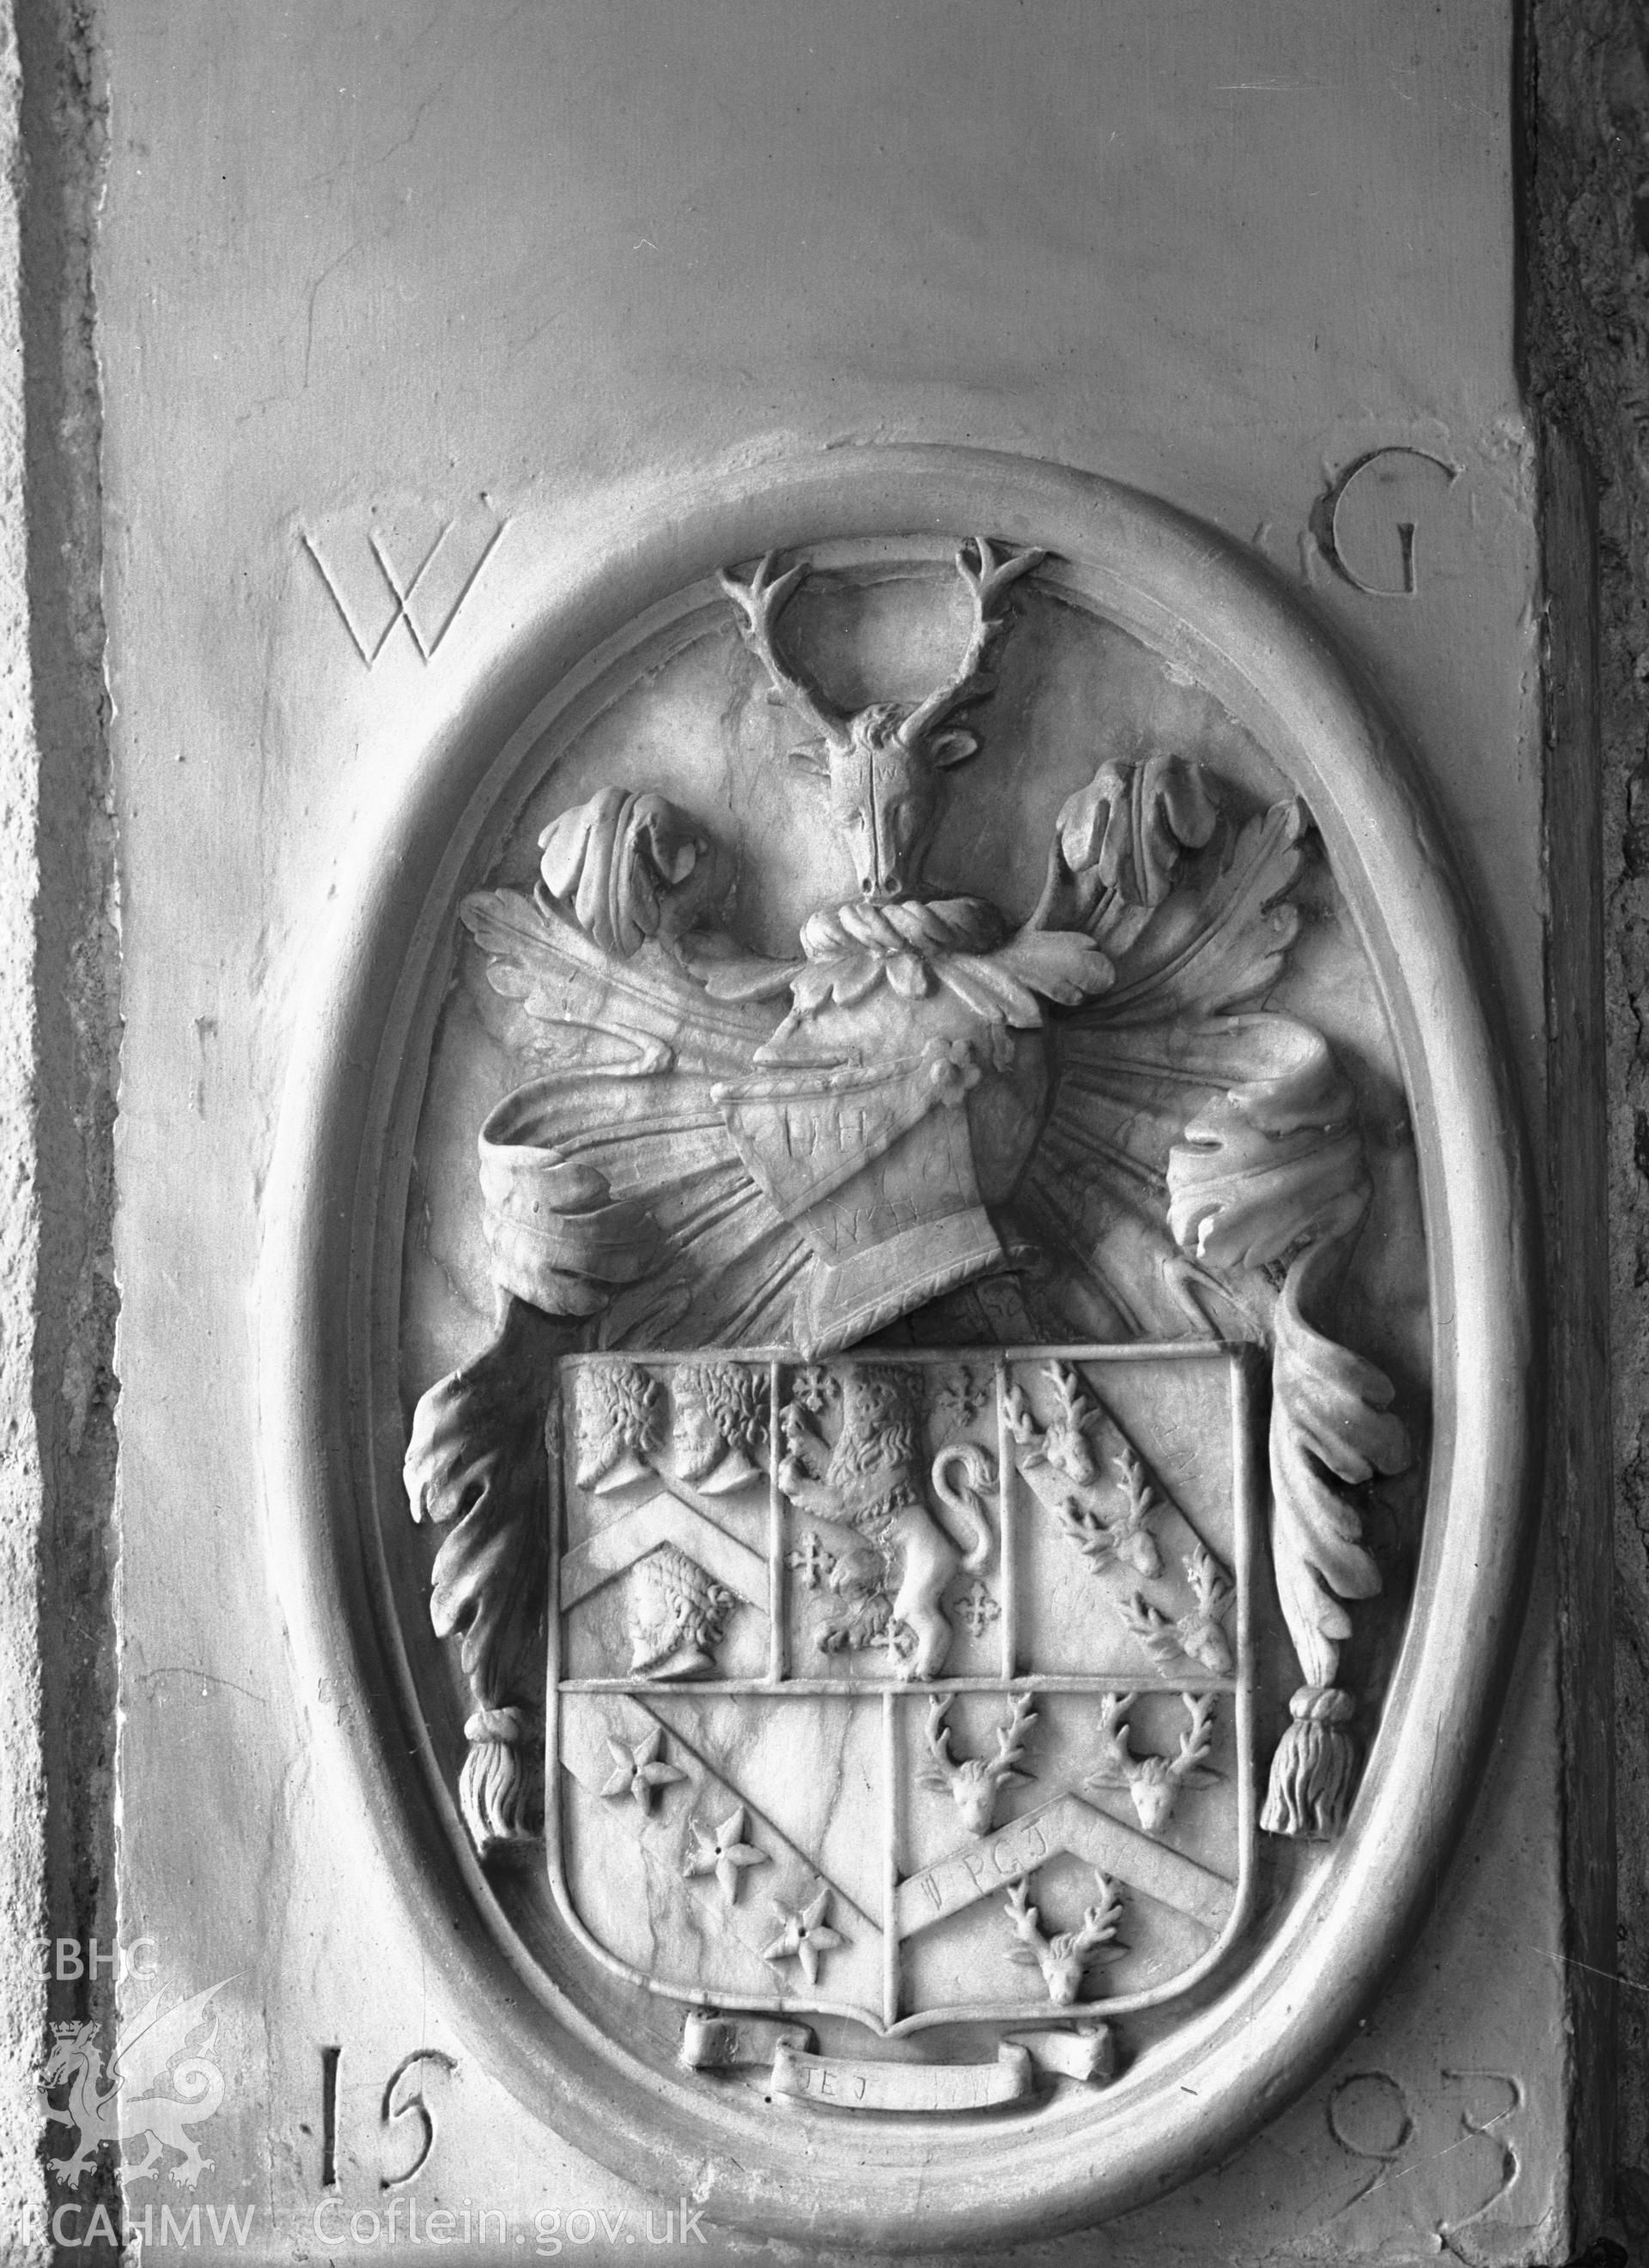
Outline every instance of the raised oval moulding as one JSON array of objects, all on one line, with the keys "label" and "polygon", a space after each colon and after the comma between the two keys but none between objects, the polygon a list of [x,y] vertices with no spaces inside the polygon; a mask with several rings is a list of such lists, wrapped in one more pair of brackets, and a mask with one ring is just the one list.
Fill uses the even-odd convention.
[{"label": "raised oval moulding", "polygon": [[1205,526],[1115,483],[1030,462],[941,449],[836,452],[723,480],[546,578],[408,773],[388,826],[357,847],[289,1071],[260,1286],[264,1472],[274,1570],[293,1636],[314,1733],[376,1837],[375,1896],[399,1900],[485,2064],[545,2123],[646,2191],[695,2196],[722,2225],[891,2250],[996,2246],[1121,2213],[1223,2158],[1310,2080],[1355,2023],[1410,1936],[1467,1809],[1515,1636],[1530,1513],[1533,1314],[1526,1173],[1456,883],[1389,727],[1273,578]]}]

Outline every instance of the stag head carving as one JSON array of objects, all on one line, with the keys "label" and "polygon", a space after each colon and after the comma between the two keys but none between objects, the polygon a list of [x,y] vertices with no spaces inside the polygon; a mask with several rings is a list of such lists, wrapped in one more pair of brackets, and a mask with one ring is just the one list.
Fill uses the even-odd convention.
[{"label": "stag head carving", "polygon": [[1008,1888],[1006,1911],[1016,1941],[1008,1950],[1008,1958],[1019,1964],[1038,1968],[1053,2007],[1068,2009],[1078,2002],[1088,1967],[1097,1962],[1112,1960],[1124,1948],[1114,1942],[1122,1911],[1122,1897],[1109,1880],[1096,1872],[1099,1902],[1086,1908],[1079,1927],[1049,1938],[1041,1932],[1039,1909],[1029,1902],[1029,1885],[1024,1877],[1015,1880]]},{"label": "stag head carving", "polygon": [[919,1775],[920,1785],[935,1792],[949,1793],[969,1837],[985,1837],[992,1829],[999,1790],[1034,1777],[1018,1765],[1038,1714],[1029,1693],[1015,1697],[1008,1719],[996,1729],[997,1754],[991,1758],[953,1758],[949,1749],[950,1732],[946,1721],[951,1701],[949,1694],[932,1697],[924,1735],[931,1761]]},{"label": "stag head carving", "polygon": [[813,738],[793,758],[828,781],[830,822],[850,853],[862,897],[871,904],[888,904],[911,895],[940,812],[941,774],[975,753],[977,738],[951,720],[991,691],[995,680],[983,666],[990,646],[1004,625],[1003,605],[1011,585],[1042,563],[1047,553],[1032,548],[998,556],[982,536],[957,551],[956,566],[971,601],[973,620],[968,643],[955,674],[917,703],[878,702],[850,713],[838,710],[779,654],[774,634],[779,615],[810,569],[805,562],[777,574],[773,554],[762,560],[747,583],[725,572],[720,585],[739,612],[743,640],[765,670],[774,691],[812,726]]}]

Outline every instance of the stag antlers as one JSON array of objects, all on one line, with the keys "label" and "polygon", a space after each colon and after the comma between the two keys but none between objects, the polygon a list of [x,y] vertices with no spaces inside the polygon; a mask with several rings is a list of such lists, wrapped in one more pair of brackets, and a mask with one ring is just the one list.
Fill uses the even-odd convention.
[{"label": "stag antlers", "polygon": [[1093,1484],[1097,1473],[1089,1438],[1104,1425],[1104,1414],[1088,1397],[1080,1377],[1071,1366],[1055,1360],[1043,1366],[1042,1374],[1053,1385],[1059,1403],[1058,1411],[1045,1430],[1039,1425],[1020,1386],[1011,1388],[1003,1403],[1009,1426],[1027,1471],[1046,1465],[1080,1487]]},{"label": "stag antlers", "polygon": [[1034,1776],[1016,1768],[1037,1716],[1031,1694],[1016,1696],[1009,1719],[996,1728],[997,1755],[992,1758],[953,1758],[949,1748],[950,1732],[946,1721],[951,1696],[933,1697],[924,1735],[932,1761],[919,1775],[920,1785],[932,1791],[949,1793],[970,1836],[985,1836],[991,1829],[998,1789],[1006,1785],[1020,1783]]},{"label": "stag antlers", "polygon": [[1212,1554],[1200,1543],[1183,1561],[1196,1603],[1175,1623],[1137,1592],[1118,1608],[1128,1628],[1141,1639],[1152,1658],[1167,1668],[1181,1659],[1192,1659],[1214,1676],[1230,1675],[1233,1664],[1232,1645],[1225,1624],[1236,1594],[1234,1587]]},{"label": "stag antlers", "polygon": [[908,715],[899,728],[898,738],[906,747],[916,749],[954,711],[984,695],[994,682],[983,666],[990,644],[1004,622],[999,603],[1013,583],[1044,562],[1046,551],[1034,548],[1006,553],[998,560],[986,538],[971,538],[978,565],[976,571],[968,564],[966,544],[955,555],[956,568],[972,600],[973,620],[968,644],[959,670],[946,684],[934,690]]},{"label": "stag antlers", "polygon": [[1067,1496],[1054,1509],[1061,1530],[1098,1572],[1115,1561],[1125,1563],[1147,1580],[1161,1574],[1161,1553],[1148,1522],[1163,1506],[1149,1483],[1142,1462],[1128,1449],[1115,1462],[1126,1500],[1113,1520]]},{"label": "stag antlers", "polygon": [[729,571],[719,574],[719,585],[740,614],[741,638],[765,671],[775,694],[795,708],[829,751],[841,755],[853,745],[855,722],[875,716],[894,725],[891,737],[909,752],[925,751],[940,763],[954,762],[973,751],[971,735],[955,735],[956,745],[942,749],[934,742],[937,730],[953,713],[989,692],[992,681],[983,666],[990,642],[1004,625],[1003,600],[1012,585],[1044,562],[1047,553],[1034,547],[997,555],[989,540],[975,535],[955,553],[956,569],[971,600],[973,617],[968,645],[957,673],[917,704],[876,704],[850,715],[832,704],[778,652],[774,633],[779,614],[812,569],[805,560],[781,573],[776,571],[776,554],[764,556],[746,583]]},{"label": "stag antlers", "polygon": [[1089,1787],[1126,1787],[1142,1830],[1153,1837],[1167,1829],[1182,1788],[1204,1786],[1219,1776],[1205,1764],[1212,1744],[1216,1697],[1181,1695],[1191,1719],[1172,1759],[1156,1756],[1135,1757],[1130,1751],[1127,1716],[1137,1696],[1128,1694],[1107,1697],[1102,1705],[1099,1727],[1102,1763],[1085,1781]]},{"label": "stag antlers", "polygon": [[775,573],[776,555],[769,554],[759,563],[747,583],[741,583],[730,571],[718,575],[719,585],[740,615],[740,636],[748,651],[762,664],[775,694],[799,711],[821,740],[836,751],[846,751],[851,738],[844,714],[828,703],[810,684],[781,659],[773,636],[777,617],[798,586],[811,571],[809,563],[801,562],[783,573]]},{"label": "stag antlers", "polygon": [[1095,1872],[1101,1896],[1098,1903],[1086,1908],[1079,1928],[1045,1938],[1041,1931],[1038,1908],[1028,1904],[1028,1884],[1022,1876],[1008,1889],[1006,1911],[1017,1942],[1007,1949],[1007,1958],[1021,1965],[1039,1968],[1053,2006],[1068,2008],[1078,2001],[1086,1969],[1099,1958],[1113,1958],[1124,1948],[1113,1943],[1122,1911],[1122,1896],[1107,1877]]}]

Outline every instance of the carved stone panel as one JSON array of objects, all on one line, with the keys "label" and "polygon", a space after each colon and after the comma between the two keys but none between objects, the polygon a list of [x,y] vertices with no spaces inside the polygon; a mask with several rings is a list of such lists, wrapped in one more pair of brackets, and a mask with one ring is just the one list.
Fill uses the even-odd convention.
[{"label": "carved stone panel", "polygon": [[886,2242],[917,2172],[934,2196],[924,2242],[1005,2240],[1112,2213],[1215,2161],[1312,2075],[1405,1939],[1459,1811],[1515,1624],[1528,1314],[1519,1158],[1448,874],[1404,762],[1313,630],[1209,531],[1119,487],[997,459],[873,451],[732,485],[608,561],[533,624],[503,690],[431,745],[362,881],[284,1125],[282,1204],[300,1231],[268,1255],[265,1415],[284,1595],[307,1665],[352,1697],[341,1749],[405,1896],[458,1933],[463,1992],[510,2086],[593,2153],[664,2192],[706,2163],[720,2220]]}]

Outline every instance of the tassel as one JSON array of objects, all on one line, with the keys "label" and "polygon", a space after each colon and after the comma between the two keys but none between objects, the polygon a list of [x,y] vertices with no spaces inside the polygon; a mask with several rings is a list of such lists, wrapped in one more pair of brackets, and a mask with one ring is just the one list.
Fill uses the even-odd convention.
[{"label": "tassel", "polygon": [[1357,1707],[1352,1695],[1332,1686],[1306,1686],[1294,1692],[1290,1704],[1292,1720],[1273,1757],[1268,1796],[1260,1823],[1264,1832],[1308,1840],[1331,1840],[1342,1832],[1358,1771],[1356,1746],[1348,1727]]},{"label": "tassel", "polygon": [[464,1729],[470,1746],[460,1776],[460,1797],[465,1822],[482,1857],[541,1841],[541,1779],[532,1769],[522,1748],[526,1713],[517,1707],[483,1708],[468,1718]]}]

